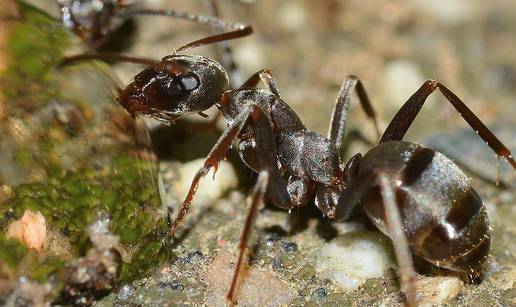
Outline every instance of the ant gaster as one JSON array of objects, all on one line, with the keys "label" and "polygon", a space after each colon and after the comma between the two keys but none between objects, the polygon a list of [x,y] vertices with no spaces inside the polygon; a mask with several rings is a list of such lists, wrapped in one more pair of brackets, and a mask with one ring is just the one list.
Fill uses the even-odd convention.
[{"label": "ant gaster", "polygon": [[[507,159],[514,169],[516,164],[510,152],[462,101],[445,86],[435,80],[428,80],[409,98],[394,117],[375,146],[364,155],[357,153],[346,164],[342,163],[340,155],[352,93],[356,92],[362,107],[372,121],[376,122],[375,113],[361,81],[354,76],[349,76],[343,83],[334,108],[328,138],[307,128],[283,99],[270,71],[262,70],[253,75],[239,88],[229,88],[228,75],[222,66],[214,60],[197,55],[177,53],[182,50],[247,35],[242,29],[197,41],[180,48],[160,61],[147,61],[148,67],[134,77],[134,81],[121,92],[118,100],[132,115],[143,114],[165,121],[171,121],[182,115],[203,111],[215,104],[226,120],[228,127],[216,143],[195,176],[177,217],[172,223],[168,236],[173,236],[186,214],[197,189],[199,181],[212,167],[216,172],[218,164],[225,156],[234,139],[239,139],[238,151],[245,164],[259,175],[253,191],[252,201],[239,244],[239,255],[227,299],[236,303],[237,283],[247,244],[253,228],[259,206],[264,199],[277,206],[289,210],[315,199],[315,204],[325,216],[337,221],[346,220],[358,204],[362,205],[372,222],[385,234],[391,238],[400,269],[401,281],[409,303],[415,306],[415,274],[410,253],[417,255],[436,266],[473,275],[480,274],[490,250],[490,234],[488,217],[481,200],[471,185],[468,177],[449,159],[439,152],[402,140],[429,95],[438,89],[476,132],[498,155]],[[266,85],[265,89],[255,88],[260,80]]]}]

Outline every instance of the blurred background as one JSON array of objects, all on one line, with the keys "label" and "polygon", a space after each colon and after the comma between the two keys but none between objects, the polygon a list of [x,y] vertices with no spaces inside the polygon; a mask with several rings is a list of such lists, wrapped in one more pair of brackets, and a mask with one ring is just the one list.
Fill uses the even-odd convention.
[{"label": "blurred background", "polygon": [[[251,36],[231,42],[237,63],[242,67],[245,77],[262,68],[270,68],[278,80],[280,88],[287,102],[299,113],[307,126],[325,134],[329,123],[330,114],[341,83],[348,74],[355,74],[361,78],[380,116],[383,129],[403,102],[428,78],[437,79],[446,85],[467,103],[484,121],[514,123],[516,119],[515,100],[516,88],[516,4],[513,0],[396,1],[322,0],[318,1],[300,0],[217,0],[223,19],[247,23],[254,27],[255,33]],[[159,59],[184,43],[206,36],[210,31],[207,26],[165,17],[141,17],[136,20],[131,46],[123,52]],[[466,125],[437,92],[410,132],[409,139],[415,139],[419,133],[429,134]],[[173,9],[208,15],[213,14],[207,0],[148,0],[141,3],[144,7]],[[352,112],[351,126],[363,129],[373,138],[372,127],[366,122],[361,110],[355,105]],[[120,63],[117,68],[122,79],[127,83],[140,68]],[[35,4],[57,14],[57,8],[51,0],[30,0]],[[190,52],[212,56],[216,59],[221,59],[212,47],[203,47]]]}]

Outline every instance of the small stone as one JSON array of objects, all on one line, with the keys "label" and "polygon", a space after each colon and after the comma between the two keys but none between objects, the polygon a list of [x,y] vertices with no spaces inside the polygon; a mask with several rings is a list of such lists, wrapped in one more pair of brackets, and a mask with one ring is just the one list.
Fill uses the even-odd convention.
[{"label": "small stone", "polygon": [[315,268],[311,265],[304,265],[297,273],[298,275],[301,279],[305,280],[313,278],[316,274]]},{"label": "small stone", "polygon": [[[418,89],[425,80],[419,68],[414,63],[407,60],[397,60],[389,63],[386,68],[385,87],[386,95],[389,103],[392,107],[397,109],[401,103],[407,99],[412,93],[413,89]],[[409,92],[406,91],[410,88]]]},{"label": "small stone", "polygon": [[185,263],[191,264],[198,263],[204,260],[204,258],[205,258],[203,253],[197,250],[191,252],[185,257],[181,260]]},{"label": "small stone", "polygon": [[428,1],[422,0],[413,1],[415,7],[428,14],[442,23],[451,26],[467,22],[474,18],[477,8],[471,1],[465,0],[457,0],[453,1],[441,0]]},{"label": "small stone", "polygon": [[[292,288],[272,274],[252,267],[246,268],[243,266],[243,270],[236,293],[238,304],[244,306],[276,306],[285,305],[293,299],[295,295]],[[233,256],[226,253],[219,253],[214,260],[209,266],[204,276],[204,280],[207,286],[206,299],[205,303],[210,306],[227,306],[226,296],[232,280],[234,269]]]},{"label": "small stone", "polygon": [[119,300],[126,300],[133,296],[135,292],[134,288],[130,285],[126,285],[128,284],[124,285],[120,288],[120,289],[117,296]]},{"label": "small stone", "polygon": [[272,260],[272,268],[277,271],[283,269],[284,267],[283,261],[281,257],[277,257]]},{"label": "small stone", "polygon": [[283,242],[282,247],[283,251],[287,253],[291,253],[296,251],[298,250],[297,245],[296,243],[290,242]]},{"label": "small stone", "polygon": [[47,233],[46,222],[44,216],[39,212],[33,212],[29,210],[26,210],[23,215],[21,219],[13,222],[8,226],[6,237],[9,238],[16,238],[22,243],[29,248],[39,251],[43,250],[46,242],[47,237]]},{"label": "small stone", "polygon": [[419,305],[433,306],[438,305],[442,305],[452,298],[456,296],[463,287],[463,283],[458,278],[454,277],[425,277],[417,281],[416,286],[417,292],[418,294],[417,301]]},{"label": "small stone", "polygon": [[370,278],[378,278],[383,276],[385,269],[393,264],[393,260],[388,243],[388,239],[375,232],[351,232],[340,236],[324,246],[314,255],[316,272],[322,277],[330,280],[345,289],[352,290],[357,288]]},{"label": "small stone", "polygon": [[317,301],[321,301],[325,299],[327,297],[327,293],[325,289],[323,288],[319,288],[315,290],[314,290],[311,296],[312,298],[313,299]]},{"label": "small stone", "polygon": [[[195,197],[192,202],[192,208],[201,208],[212,201],[221,197],[229,190],[238,187],[238,179],[235,171],[233,167],[229,162],[221,161],[214,177],[213,174],[213,168],[200,182]],[[205,159],[198,159],[182,164],[178,169],[178,176],[179,180],[172,183],[170,195],[177,195],[176,201],[178,205],[182,203],[183,199],[188,193],[191,183],[196,173],[203,164]]]},{"label": "small stone", "polygon": [[278,11],[279,20],[284,28],[293,31],[298,31],[298,29],[303,27],[306,23],[307,15],[306,9],[300,2],[296,1],[282,1],[281,5]]},{"label": "small stone", "polygon": [[267,246],[271,246],[275,244],[274,243],[278,242],[280,239],[279,235],[277,233],[273,233],[269,235],[268,235],[266,240],[266,244]]},{"label": "small stone", "polygon": [[170,282],[158,282],[158,287],[160,287],[162,289],[168,288],[174,290],[181,290],[183,289],[183,285],[177,280],[174,280]]}]

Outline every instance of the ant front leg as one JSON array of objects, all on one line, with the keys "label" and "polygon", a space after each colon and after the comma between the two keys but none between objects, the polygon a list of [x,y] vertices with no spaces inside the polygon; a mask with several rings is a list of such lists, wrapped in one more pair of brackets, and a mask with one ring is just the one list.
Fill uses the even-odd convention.
[{"label": "ant front leg", "polygon": [[214,168],[214,172],[217,172],[218,163],[225,157],[226,153],[232,142],[239,134],[246,123],[251,113],[251,109],[241,113],[220,137],[208,155],[202,167],[197,172],[192,182],[188,193],[175,220],[173,222],[168,232],[168,237],[173,237],[179,225],[182,221],[187,213],[197,190],[200,179],[208,173],[211,168]]},{"label": "ant front leg", "polygon": [[412,95],[396,114],[380,139],[380,143],[402,140],[407,131],[415,119],[429,95],[438,88],[441,92],[465,120],[497,155],[503,157],[516,169],[516,162],[513,158],[510,151],[481,121],[458,97],[442,84],[434,80],[428,80]]},{"label": "ant front leg", "polygon": [[368,96],[362,83],[356,76],[350,74],[343,83],[339,92],[332,114],[332,118],[328,134],[328,138],[334,143],[339,153],[341,152],[350,106],[351,95],[354,89],[358,97],[362,108],[369,119],[373,122],[378,138],[380,137],[380,134],[377,121],[376,114]]},{"label": "ant front leg", "polygon": [[227,150],[235,138],[240,134],[247,123],[250,123],[256,136],[257,164],[264,170],[269,171],[269,179],[272,184],[268,187],[268,194],[274,203],[281,207],[286,208],[290,208],[290,199],[283,179],[280,172],[277,167],[277,153],[272,132],[272,128],[266,120],[266,116],[261,109],[261,108],[255,105],[251,105],[234,120],[219,139],[208,155],[203,166],[197,172],[192,182],[188,193],[175,220],[173,222],[169,230],[168,235],[172,237],[187,213],[197,189],[200,179],[208,173],[211,168],[217,169],[218,163],[225,157]]},{"label": "ant front leg", "polygon": [[416,293],[415,282],[416,276],[408,243],[403,226],[400,212],[398,204],[396,202],[395,194],[392,183],[385,174],[379,174],[377,178],[381,191],[388,230],[393,245],[399,268],[402,283],[402,287],[407,296],[408,306],[417,306],[416,301]]}]

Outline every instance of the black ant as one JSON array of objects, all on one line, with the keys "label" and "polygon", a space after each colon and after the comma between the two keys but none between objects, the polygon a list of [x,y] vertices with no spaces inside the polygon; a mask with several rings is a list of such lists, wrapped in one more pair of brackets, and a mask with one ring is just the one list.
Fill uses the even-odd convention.
[{"label": "black ant", "polygon": [[[158,62],[144,59],[131,61],[148,65],[120,94],[118,101],[133,116],[141,114],[169,122],[182,115],[201,112],[215,104],[229,125],[208,155],[203,165],[196,174],[176,219],[172,223],[168,235],[172,237],[187,213],[198,186],[199,180],[213,168],[215,172],[235,138],[239,138],[238,151],[245,164],[259,175],[253,191],[252,201],[239,244],[239,255],[227,299],[235,304],[238,277],[260,204],[265,200],[288,211],[315,198],[315,204],[325,216],[337,221],[346,220],[357,205],[361,204],[372,221],[382,232],[391,237],[398,262],[403,287],[410,305],[416,305],[415,276],[411,253],[419,256],[438,267],[479,276],[490,251],[490,234],[488,217],[481,200],[471,185],[467,176],[449,159],[439,152],[402,140],[429,95],[438,89],[476,132],[498,155],[505,158],[516,170],[516,163],[509,150],[456,95],[438,81],[428,80],[409,98],[394,117],[375,146],[364,155],[357,153],[345,165],[340,157],[352,92],[356,92],[362,108],[376,127],[376,115],[362,83],[356,76],[349,76],[343,83],[334,108],[328,138],[305,127],[297,115],[283,99],[271,72],[265,69],[254,74],[238,89],[229,88],[228,74],[219,63],[203,56],[177,53],[187,49],[247,35],[251,31],[239,30],[196,41],[178,49]],[[265,89],[255,88],[260,80],[266,85]]]}]

